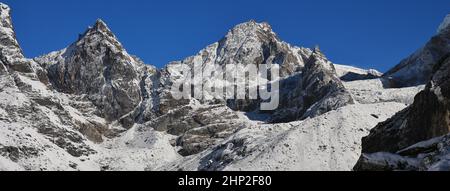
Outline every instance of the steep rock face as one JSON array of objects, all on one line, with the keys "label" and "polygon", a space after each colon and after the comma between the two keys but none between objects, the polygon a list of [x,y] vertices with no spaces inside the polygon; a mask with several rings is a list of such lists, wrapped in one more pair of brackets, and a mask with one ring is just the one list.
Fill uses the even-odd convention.
[{"label": "steep rock face", "polygon": [[0,3],[0,18],[2,22],[0,24],[0,40],[1,44],[0,48],[1,54],[0,61],[1,59],[2,64],[0,64],[0,72],[5,71],[6,66],[7,67],[17,71],[30,73],[32,70],[30,61],[24,58],[22,51],[15,37],[16,37],[14,29],[12,23],[10,14],[11,10],[6,4]]},{"label": "steep rock face", "polygon": [[[422,49],[429,52],[427,56],[421,58],[428,58],[409,66],[405,64],[405,68],[414,66],[418,70],[411,74],[413,78],[417,76],[424,77],[418,72],[424,72],[425,76],[429,75],[429,82],[423,91],[417,94],[412,105],[395,115],[390,119],[376,126],[367,137],[363,138],[362,143],[362,156],[354,168],[354,170],[449,170],[448,153],[448,133],[450,133],[449,116],[450,104],[449,106],[450,94],[450,55],[447,50],[450,44],[449,40],[448,16],[438,30],[438,35]],[[422,53],[419,52],[414,55],[417,56]],[[407,80],[406,83],[412,82]]]},{"label": "steep rock face", "polygon": [[[46,81],[45,70],[31,60],[25,58],[21,51],[14,34],[9,13],[10,8],[3,4],[0,4],[1,18],[2,20],[0,28],[1,33],[0,50],[0,136],[0,156],[8,159],[18,164],[22,164],[25,170],[48,170],[52,169],[57,170],[57,165],[33,164],[32,161],[37,159],[44,161],[48,164],[52,164],[52,157],[47,155],[47,152],[53,152],[62,158],[71,159],[92,155],[96,153],[81,132],[87,129],[89,125],[95,124],[96,128],[100,129],[104,128],[102,121],[92,117],[82,118],[77,110],[68,103],[64,95],[55,95],[42,81]],[[64,163],[69,161],[58,161]]]},{"label": "steep rock face", "polygon": [[5,65],[4,65],[2,61],[0,61],[0,75],[7,74],[7,69]]},{"label": "steep rock face", "polygon": [[444,135],[450,132],[450,128],[448,120],[450,107],[449,103],[450,97],[450,60],[448,56],[444,61],[436,65],[436,71],[426,89],[417,95],[413,104],[387,121],[374,128],[369,136],[363,139],[363,153],[386,152],[395,152],[412,145],[418,142],[427,140],[435,137]]},{"label": "steep rock face", "polygon": [[[449,103],[450,97],[450,58],[448,55],[444,60],[435,66],[435,71],[431,81],[427,86],[425,90],[419,93],[416,97],[413,105],[395,115],[395,116],[385,122],[381,123],[373,129],[368,137],[363,138],[362,147],[363,155],[354,170],[425,170],[432,167],[423,167],[423,161],[436,155],[440,156],[447,147],[447,140],[443,141],[439,148],[432,147],[421,149],[411,145],[445,135],[450,133],[449,116],[450,107]],[[445,162],[448,171],[448,162],[449,161]],[[405,165],[392,165],[396,163]],[[414,160],[416,163],[409,162]]]},{"label": "steep rock face", "polygon": [[61,92],[78,95],[86,94],[89,98],[99,109],[103,117],[110,121],[116,120],[134,110],[142,100],[142,95],[140,82],[143,77],[138,72],[138,67],[145,68],[141,71],[147,71],[144,65],[136,60],[127,53],[119,42],[103,21],[97,20],[95,26],[86,31],[78,41],[61,51],[52,53],[48,55],[35,59],[38,63],[47,68],[48,75],[54,88]]},{"label": "steep rock face", "polygon": [[[229,32],[224,39],[219,42],[219,64],[244,64],[242,65],[252,64],[259,66],[262,64],[266,64],[269,66],[275,64],[279,66],[280,70],[280,77],[288,77],[299,72],[304,68],[307,59],[311,55],[312,51],[306,48],[294,47],[280,40],[276,34],[272,30],[271,26],[266,23],[257,23],[253,21],[252,21],[238,25]],[[246,99],[242,100],[228,100],[228,106],[233,109],[236,110],[251,112],[259,109],[261,100],[254,100],[248,99],[246,94]],[[252,81],[257,81],[254,79],[249,79]]]},{"label": "steep rock face", "polygon": [[[173,63],[167,67],[162,71],[165,84],[171,84],[177,77],[172,75],[171,69],[178,64],[186,64],[192,68],[196,68],[202,69],[211,65],[216,65],[223,66],[234,64],[241,64],[245,66],[249,64],[253,64],[257,66],[263,64],[280,66],[280,83],[281,87],[280,92],[280,96],[281,106],[275,111],[262,112],[270,114],[276,113],[273,122],[291,121],[308,117],[313,117],[353,102],[349,94],[345,89],[340,80],[332,63],[326,59],[322,53],[313,54],[312,50],[305,48],[294,47],[280,40],[267,23],[256,23],[255,20],[238,25],[229,31],[227,35],[220,41],[207,47],[195,56],[190,57],[180,62]],[[208,102],[213,104],[222,103],[226,103],[231,109],[240,111],[251,112],[258,111],[263,100],[259,99],[249,99],[248,92],[245,99],[213,99]],[[170,96],[166,87],[161,96],[161,106],[160,110],[165,113],[169,105],[186,105],[190,101],[173,101]],[[209,78],[202,81],[194,81],[193,84],[200,85],[210,80]],[[249,84],[255,84],[257,79],[250,79]],[[217,73],[211,79],[212,79],[224,73]],[[305,67],[306,63],[311,63],[308,68]],[[319,99],[310,99],[310,97],[315,97]],[[206,102],[200,98],[201,103]],[[343,94],[338,96],[333,94]],[[321,95],[312,95],[317,93]]]},{"label": "steep rock face", "polygon": [[[280,66],[280,76],[287,77],[302,70],[306,61],[309,57],[312,51],[306,48],[294,47],[280,40],[274,32],[269,24],[265,23],[258,23],[254,21],[250,21],[238,25],[229,31],[224,38],[202,50],[196,55],[179,62],[171,63],[174,64],[186,64],[192,68],[196,67],[202,69],[208,66],[216,65],[225,68],[226,65],[238,65],[246,66],[251,64],[257,66],[264,64],[271,65],[275,64]],[[227,102],[227,105],[234,110],[247,111],[254,111],[258,108],[260,100],[253,100],[249,99],[241,100],[226,100],[222,99],[212,99],[213,104],[219,102],[223,103]],[[194,84],[202,84],[209,80],[209,78],[202,81],[194,81]],[[162,72],[170,75],[170,66]],[[216,73],[210,78],[213,79],[219,75],[223,75],[223,73]],[[256,83],[256,79],[250,79],[250,84]],[[169,85],[172,79],[166,79]],[[168,97],[161,100],[163,101],[171,98]],[[206,100],[199,100],[203,102]]]},{"label": "steep rock face", "polygon": [[[320,51],[294,47],[280,40],[266,23],[247,22],[236,26],[220,41],[209,46],[196,55],[179,62],[175,62],[160,71],[128,54],[105,24],[100,20],[74,43],[67,48],[32,60],[25,59],[12,33],[2,33],[0,61],[0,168],[30,170],[154,170],[177,159],[187,160],[201,156],[197,170],[223,170],[236,159],[246,161],[230,169],[241,169],[252,164],[252,169],[272,170],[272,166],[284,169],[348,169],[348,165],[359,155],[359,139],[375,124],[402,108],[405,104],[379,103],[372,105],[348,105],[354,102],[340,80],[336,70]],[[177,63],[203,67],[214,64],[222,66],[233,64],[279,65],[281,69],[282,103],[275,116],[279,121],[294,121],[312,117],[316,118],[284,124],[266,124],[266,117],[270,118],[271,112],[259,112],[246,113],[240,111],[254,111],[262,100],[249,100],[197,99],[175,100],[170,93],[171,84],[180,76],[175,70]],[[292,150],[312,151],[304,159],[296,160],[304,156]],[[274,157],[287,164],[272,165]],[[2,31],[13,31],[10,24],[2,26]],[[7,20],[1,24],[10,23],[9,16],[1,16]],[[347,157],[335,153],[349,153]],[[355,115],[363,121],[349,117]],[[194,81],[200,85],[205,81]]]},{"label": "steep rock face", "polygon": [[438,34],[435,36],[422,48],[409,57],[405,59],[398,65],[383,75],[388,80],[386,84],[387,87],[406,87],[419,85],[428,83],[431,78],[433,70],[435,64],[445,57],[450,53],[450,27],[447,23],[448,23],[448,16],[443,23],[438,31]]},{"label": "steep rock face", "polygon": [[[318,50],[314,52],[305,48],[294,47],[280,40],[267,23],[258,23],[251,21],[236,26],[220,41],[209,46],[197,54],[182,61],[174,62],[165,67],[160,73],[158,93],[158,103],[154,109],[158,116],[146,124],[155,128],[173,135],[178,136],[178,141],[174,144],[182,148],[179,152],[183,155],[193,155],[210,148],[236,131],[249,125],[238,121],[239,117],[234,111],[253,112],[263,115],[273,115],[273,119],[268,120],[273,123],[294,121],[316,116],[349,104],[355,103],[341,82],[332,63]],[[210,78],[194,78],[191,85],[201,88],[205,83],[222,83],[223,79],[226,83],[228,79],[215,78],[222,75],[227,65],[240,64],[244,66],[251,64],[258,66],[263,64],[280,66],[281,85],[280,94],[281,105],[276,111],[259,112],[261,99],[246,99],[242,100],[218,98],[205,99],[212,96],[204,91],[201,98],[196,98],[176,100],[171,96],[170,89],[172,84],[182,77],[180,73],[180,63],[190,67],[192,73],[196,70],[202,70],[210,66],[218,66],[222,68],[222,72],[215,72]],[[207,115],[217,120],[197,121],[198,116]],[[249,79],[249,84],[255,84],[257,79]],[[227,120],[231,122],[223,123]]]},{"label": "steep rock face", "polygon": [[188,105],[172,109],[171,111],[144,124],[146,127],[152,127],[158,131],[163,131],[169,134],[178,137],[173,142],[173,146],[179,147],[178,152],[179,153],[184,156],[194,155],[203,151],[211,148],[238,131],[248,126],[247,122],[244,117],[222,104],[210,105],[203,105],[193,101]]},{"label": "steep rock face", "polygon": [[253,64],[257,65],[264,64],[276,64],[280,65],[281,76],[288,76],[300,70],[304,67],[305,60],[311,53],[310,49],[294,47],[280,40],[276,34],[272,30],[271,26],[266,23],[258,23],[254,21],[250,21],[238,25],[228,32],[228,34],[219,42],[216,50],[218,53],[215,60],[219,64],[244,64],[242,65]]},{"label": "steep rock face", "polygon": [[281,92],[284,93],[282,97],[282,104],[272,117],[270,121],[275,123],[280,122],[287,122],[304,119],[310,117],[312,118],[327,112],[344,106],[348,104],[353,104],[354,101],[351,95],[346,89],[337,75],[334,65],[326,59],[327,58],[317,48],[312,54],[301,73],[297,82],[297,86],[294,85],[292,89],[285,85]]}]

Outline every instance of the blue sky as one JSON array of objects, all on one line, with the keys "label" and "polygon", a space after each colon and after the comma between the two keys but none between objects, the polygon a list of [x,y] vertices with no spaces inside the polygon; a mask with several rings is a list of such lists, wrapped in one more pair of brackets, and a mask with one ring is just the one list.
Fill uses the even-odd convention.
[{"label": "blue sky", "polygon": [[33,57],[64,48],[77,39],[78,35],[100,18],[105,21],[129,52],[140,57],[147,63],[161,67],[171,61],[180,60],[196,53],[208,45],[219,40],[235,25],[252,19],[269,22],[281,39],[295,45],[313,48],[317,43],[332,62],[368,68],[374,68],[385,71],[426,43],[436,32],[437,27],[450,11],[450,0],[338,0],[274,0],[270,1],[252,0],[229,0],[223,1],[201,0],[154,0],[150,1],[134,0],[121,1],[117,0],[41,0],[37,1],[25,0],[0,0],[13,8],[13,19],[18,39],[27,57]]}]

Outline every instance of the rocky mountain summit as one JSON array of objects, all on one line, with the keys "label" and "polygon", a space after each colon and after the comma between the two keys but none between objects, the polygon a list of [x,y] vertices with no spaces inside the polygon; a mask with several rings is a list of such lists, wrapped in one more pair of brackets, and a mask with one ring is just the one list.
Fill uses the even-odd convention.
[{"label": "rocky mountain summit", "polygon": [[[98,20],[73,42],[65,48],[30,60],[24,56],[16,38],[8,5],[0,4],[1,25],[0,30],[0,170],[351,170],[361,154],[361,140],[376,124],[384,121],[413,102],[413,96],[422,90],[424,86],[384,88],[387,80],[376,70],[365,70],[349,66],[333,64],[319,48],[312,49],[290,45],[280,39],[269,24],[251,21],[235,26],[219,41],[208,46],[196,55],[170,63],[162,69],[143,63],[139,58],[128,53],[111,30],[102,20]],[[200,97],[192,96],[188,99],[175,99],[171,92],[171,86],[182,77],[179,71],[180,63],[188,66],[190,70],[203,69],[213,65],[222,68],[237,64],[275,67],[279,65],[280,73],[279,107],[270,111],[262,111],[259,106],[269,100],[251,99],[247,92],[246,99],[209,98],[209,94],[205,93]],[[445,93],[445,70],[447,63],[433,65],[435,80],[425,91]],[[406,144],[400,143],[402,147],[445,133],[441,124],[436,124],[436,128],[424,137],[414,137]],[[202,85],[206,83],[222,83],[221,72],[214,72],[210,78],[192,78],[192,85]],[[438,40],[439,48],[447,46],[448,41]],[[439,105],[445,102],[438,96],[433,102]],[[445,39],[445,33],[439,32],[439,39]],[[257,79],[248,79],[250,85],[256,83]],[[430,121],[435,121],[435,115],[430,113]],[[405,110],[416,107],[417,101]],[[437,116],[444,116],[444,108]],[[399,140],[393,135],[392,143]]]},{"label": "rocky mountain summit", "polygon": [[131,112],[142,100],[142,94],[139,83],[145,74],[140,72],[149,72],[148,69],[138,70],[146,66],[127,54],[112,32],[111,32],[103,21],[98,20],[93,27],[86,31],[78,41],[61,51],[35,59],[37,63],[46,68],[51,85],[58,91],[68,94],[81,95],[85,94],[101,111],[100,115],[110,121],[113,121]]}]

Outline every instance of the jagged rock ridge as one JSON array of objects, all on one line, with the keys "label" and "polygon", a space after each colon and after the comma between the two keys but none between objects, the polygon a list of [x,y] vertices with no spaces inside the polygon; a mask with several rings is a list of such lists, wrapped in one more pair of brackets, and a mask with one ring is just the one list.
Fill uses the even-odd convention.
[{"label": "jagged rock ridge", "polygon": [[79,95],[86,94],[102,111],[101,115],[110,121],[116,120],[134,110],[142,99],[142,94],[139,83],[144,75],[137,71],[138,67],[144,68],[144,65],[136,60],[125,52],[122,46],[103,21],[98,20],[94,27],[90,28],[79,40],[64,50],[34,60],[47,68],[49,78],[54,88],[61,92]]},{"label": "jagged rock ridge", "polygon": [[294,85],[293,89],[290,88],[282,89],[281,92],[286,92],[285,96],[282,96],[283,103],[270,120],[273,122],[289,122],[310,117],[315,117],[327,112],[344,106],[348,104],[353,104],[354,100],[344,86],[337,75],[336,70],[333,64],[329,62],[319,49],[315,49],[313,53],[312,53],[300,75],[300,80],[294,81],[298,85]]},{"label": "jagged rock ridge", "polygon": [[[297,148],[310,150],[309,160],[318,161],[320,157],[342,151],[352,156],[341,160],[334,156],[325,166],[317,164],[318,169],[349,169],[358,154],[358,139],[367,133],[368,129],[404,106],[404,104],[379,101],[368,105],[355,103],[354,96],[346,88],[347,83],[341,81],[342,75],[337,74],[335,66],[318,50],[292,46],[280,40],[267,23],[247,22],[236,26],[220,41],[209,46],[196,55],[168,65],[160,70],[141,61],[128,53],[103,21],[99,20],[67,48],[31,60],[24,57],[15,38],[7,6],[2,4],[1,49],[0,78],[0,169],[31,170],[141,170],[169,169],[173,163],[181,167],[180,161],[188,160],[202,166],[195,170],[220,170],[244,160],[259,148],[254,146],[252,151],[246,149],[249,144],[268,143],[276,144],[277,152],[293,152],[285,145],[296,144],[292,137],[316,137],[313,144],[299,143]],[[266,100],[212,100],[198,99],[176,100],[172,98],[169,91],[173,82],[179,77],[174,71],[177,63],[203,67],[210,64],[226,65],[234,63],[279,65],[281,69],[281,106],[273,112],[258,112],[258,104]],[[292,168],[303,170],[308,160],[292,161]],[[356,114],[365,120],[342,119]],[[259,169],[270,169],[271,164],[258,166]],[[336,139],[325,135],[337,134],[340,138]],[[272,146],[261,144],[264,151]],[[298,131],[300,126],[312,127]],[[328,148],[324,142],[330,142],[333,146]],[[276,155],[282,158],[289,155]],[[231,149],[234,153],[226,154]]]}]

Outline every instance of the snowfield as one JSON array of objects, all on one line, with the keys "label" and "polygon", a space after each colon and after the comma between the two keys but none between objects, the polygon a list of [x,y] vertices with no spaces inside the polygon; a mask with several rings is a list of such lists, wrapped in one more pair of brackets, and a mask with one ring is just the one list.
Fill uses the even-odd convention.
[{"label": "snowfield", "polygon": [[[156,131],[143,125],[136,125],[117,138],[107,139],[104,143],[96,144],[84,139],[81,144],[93,151],[89,156],[74,157],[62,148],[54,144],[54,139],[38,132],[33,124],[27,121],[9,122],[6,108],[16,108],[27,107],[31,102],[28,97],[14,86],[8,87],[12,79],[2,78],[0,97],[1,102],[0,117],[0,149],[8,149],[1,145],[13,146],[20,149],[9,154],[16,155],[17,161],[11,161],[16,156],[0,156],[0,169],[5,170],[132,170],[138,171],[149,170],[255,170],[259,171],[268,170],[351,170],[361,153],[361,138],[367,135],[371,128],[406,107],[412,97],[422,87],[395,89],[383,89],[379,80],[365,80],[345,83],[346,87],[354,93],[354,97],[362,97],[369,101],[346,106],[311,119],[296,122],[279,124],[266,124],[261,121],[253,121],[247,118],[245,113],[239,113],[240,120],[250,125],[212,148],[195,155],[184,157],[178,154],[178,148],[171,143],[177,138],[164,132]],[[58,98],[63,106],[69,113],[70,118],[76,121],[95,120],[103,124],[102,118],[96,119],[91,116],[83,116],[81,111],[70,106],[70,100],[67,94],[59,94]],[[79,134],[64,124],[51,108],[39,106],[38,108],[48,119],[48,124],[55,124],[67,131]],[[25,76],[19,76],[23,83],[30,85],[32,93],[44,96],[52,94],[48,89],[37,81]],[[393,91],[399,99],[386,99]]]},{"label": "snowfield", "polygon": [[[106,24],[100,19],[74,42],[66,48],[34,59],[25,58],[16,39],[8,6],[0,3],[0,112],[0,171],[236,171],[351,171],[361,155],[363,138],[377,125],[412,104],[417,93],[424,89],[425,85],[410,85],[429,77],[419,75],[403,88],[387,88],[387,79],[381,72],[349,66],[333,64],[318,47],[314,49],[293,46],[281,40],[267,23],[248,22],[240,24],[232,29],[219,41],[212,44],[195,55],[172,63],[161,69],[145,64],[138,58],[129,54]],[[234,63],[280,66],[280,105],[275,111],[261,111],[259,106],[267,100],[260,98],[256,100],[246,99],[241,100],[220,98],[210,100],[193,98],[184,100],[175,99],[170,93],[171,87],[182,74],[174,69],[181,64],[185,64],[193,70],[211,65],[225,66]],[[428,159],[422,156],[412,159],[393,154],[379,153],[372,155],[365,155],[366,159],[383,162],[407,161],[413,166]],[[420,54],[414,62],[400,65],[394,76],[417,72],[424,60]],[[449,137],[428,144],[417,145],[411,149],[434,147],[437,142],[450,145]],[[447,152],[439,150],[429,154],[443,160],[448,160]],[[214,82],[214,78],[194,79],[193,85]],[[446,164],[434,161],[432,169],[444,169]],[[448,30],[446,19],[441,30]],[[249,84],[256,84],[257,80],[250,80]],[[219,72],[215,72],[215,76],[224,76]],[[433,54],[423,54],[427,57]]]},{"label": "snowfield", "polygon": [[383,87],[382,79],[373,79],[371,80],[365,80],[348,82],[344,82],[344,86],[352,93],[354,99],[358,102],[364,104],[376,103],[383,102],[396,102],[403,103],[409,105],[413,103],[415,95],[425,88],[425,85],[403,88],[389,88],[387,89]]},{"label": "snowfield", "polygon": [[308,119],[304,121],[272,125],[256,125],[240,131],[225,141],[215,149],[206,151],[198,155],[181,159],[158,170],[226,170],[233,171],[237,170],[272,171],[278,170],[285,171],[347,171],[351,170],[356,163],[361,153],[361,138],[367,135],[372,127],[388,118],[398,111],[404,108],[406,104],[391,102],[371,104],[358,104],[347,106],[312,119]]}]

